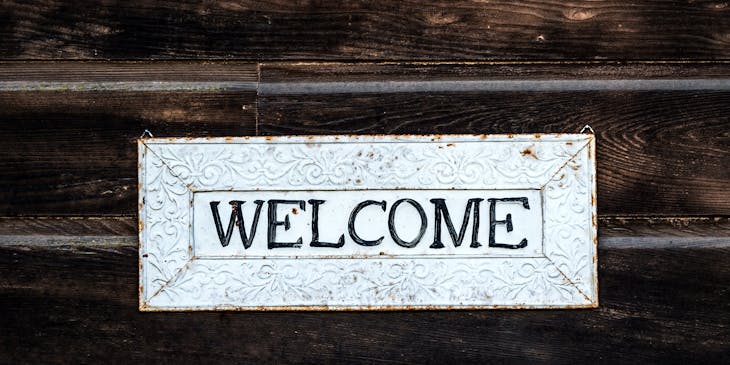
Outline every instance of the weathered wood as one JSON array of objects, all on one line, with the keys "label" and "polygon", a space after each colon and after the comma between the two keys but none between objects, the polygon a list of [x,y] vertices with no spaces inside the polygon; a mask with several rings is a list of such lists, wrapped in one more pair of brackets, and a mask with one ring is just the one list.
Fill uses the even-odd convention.
[{"label": "weathered wood", "polygon": [[[568,2],[347,2],[282,1],[134,2],[100,4],[88,1],[4,2],[0,5],[0,61],[0,72],[0,217],[0,279],[0,363],[194,362],[313,363],[487,363],[491,362],[580,363],[598,360],[614,363],[730,363],[730,264],[730,201],[725,197],[730,179],[730,102],[730,7],[720,1]],[[137,307],[136,139],[146,127],[159,136],[197,136],[347,133],[471,133],[574,132],[589,123],[598,133],[600,307],[594,310],[287,313],[139,313]],[[238,63],[246,60],[267,62],[261,66]],[[111,62],[107,60],[142,60],[151,62]],[[311,61],[348,61],[336,64]]]},{"label": "weathered wood", "polygon": [[[646,80],[726,80],[730,78],[730,61],[696,62],[671,61],[663,62],[652,61],[638,62],[605,61],[577,62],[457,62],[453,61],[435,62],[397,62],[392,61],[373,63],[360,62],[354,63],[332,62],[264,62],[260,64],[261,79],[264,93],[272,85],[282,84],[281,90],[286,90],[283,86],[296,86],[305,83],[354,83],[350,90],[358,93],[358,83],[371,81],[392,82],[437,81],[469,81],[492,80],[502,81],[507,80],[523,81],[536,80],[625,80],[629,81]],[[411,91],[417,91],[412,86]]]},{"label": "weathered wood", "polygon": [[41,216],[39,217],[0,217],[0,237],[9,236],[54,236],[58,237],[99,236],[136,236],[138,228],[136,216],[98,216],[94,217],[86,216]]},{"label": "weathered wood", "polygon": [[[24,92],[0,92],[0,104],[7,106],[0,109],[0,159],[0,215],[83,214],[105,214],[132,213],[136,210],[137,168],[136,140],[146,128],[161,136],[219,136],[255,133],[255,91],[220,91],[216,92],[182,91],[131,92],[113,91],[66,92],[62,91]],[[241,110],[247,106],[252,110]]]},{"label": "weathered wood", "polygon": [[[259,133],[271,135],[299,134],[382,133],[388,134],[577,132],[584,124],[589,124],[597,131],[599,214],[645,214],[649,215],[730,214],[730,201],[725,197],[730,178],[730,150],[725,130],[730,121],[730,69],[726,66],[702,66],[685,68],[680,80],[671,71],[684,69],[677,65],[593,66],[569,70],[565,79],[554,79],[566,69],[562,66],[548,66],[536,73],[535,67],[507,65],[458,66],[454,68],[428,65],[371,65],[362,67],[347,65],[264,65],[261,69],[259,105]],[[702,76],[705,71],[714,78],[706,79]]]},{"label": "weathered wood", "polygon": [[[2,61],[0,65],[0,89],[7,89],[7,83],[18,82],[17,90],[48,90],[54,87],[39,87],[34,89],[35,83],[48,83],[66,91],[75,91],[74,85],[82,86],[87,90],[104,89],[99,85],[120,83],[124,86],[116,89],[129,91],[158,90],[163,91],[192,89],[189,85],[206,84],[205,91],[211,88],[215,90],[230,89],[253,90],[258,79],[258,66],[252,63],[230,62],[198,62],[186,61],[134,62],[104,62],[94,61],[84,62],[70,61],[36,62]],[[22,83],[29,83],[25,89]]]},{"label": "weathered wood", "polygon": [[161,136],[217,136],[255,134],[257,65],[219,65],[174,63],[141,65],[129,64],[34,64],[8,64],[0,68],[0,171],[0,215],[84,214],[88,215],[130,213],[136,212],[137,166],[136,140],[146,128]]},{"label": "weathered wood", "polygon": [[369,133],[463,133],[574,132],[587,123],[599,132],[599,214],[648,214],[652,215],[729,214],[730,202],[723,196],[730,178],[728,141],[724,133],[730,114],[730,70],[727,64],[557,64],[535,65],[501,64],[263,64],[258,92],[256,65],[176,63],[136,63],[7,63],[0,70],[0,153],[0,215],[97,214],[133,214],[136,210],[136,152],[134,140],[147,127],[160,136],[276,134]]},{"label": "weathered wood", "polygon": [[90,1],[56,1],[37,3],[18,1],[4,2],[0,8],[0,59],[162,59],[177,58],[270,60],[274,59],[321,60],[470,60],[723,59],[730,58],[728,6],[723,2],[649,1],[630,3],[619,1],[536,2],[518,3],[508,1],[472,2],[433,1],[413,3],[390,0],[377,2],[297,1],[189,2],[161,1],[151,5],[143,1],[129,1],[102,6]]},{"label": "weathered wood", "polygon": [[609,238],[623,237],[627,239],[643,237],[655,238],[660,237],[683,237],[688,238],[713,237],[730,237],[730,217],[665,217],[617,216],[605,216],[599,218],[599,233],[602,237]]},{"label": "weathered wood", "polygon": [[613,362],[680,363],[684,362],[723,363],[730,359],[729,329],[730,303],[727,299],[727,284],[730,274],[726,258],[730,251],[730,240],[720,247],[688,249],[600,249],[600,308],[593,310],[359,312],[312,313],[260,312],[238,313],[140,313],[137,309],[137,249],[135,245],[93,247],[83,246],[48,247],[0,246],[0,350],[0,358],[12,363],[99,362],[115,359],[150,362],[272,362],[425,363],[505,361],[556,362],[585,362],[598,359]]}]

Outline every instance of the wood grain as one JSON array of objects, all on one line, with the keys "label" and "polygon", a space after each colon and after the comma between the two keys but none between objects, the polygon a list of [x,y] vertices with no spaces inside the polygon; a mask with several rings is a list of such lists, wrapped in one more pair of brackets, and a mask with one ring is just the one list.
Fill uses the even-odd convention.
[{"label": "wood grain", "polygon": [[[110,61],[103,62],[99,61],[78,62],[74,61],[35,62],[23,61],[0,61],[0,88],[8,82],[39,82],[51,84],[68,83],[86,83],[89,89],[100,88],[96,85],[103,83],[127,83],[131,85],[124,90],[150,90],[153,85],[158,90],[184,90],[184,85],[199,83],[208,84],[219,89],[223,86],[232,86],[237,89],[254,89],[258,78],[258,65],[253,63],[231,62],[168,61],[152,62]],[[71,91],[74,89],[68,86],[67,90]],[[151,83],[143,86],[142,82]],[[31,86],[25,89],[33,90]],[[40,90],[51,89],[47,87]]]},{"label": "wood grain", "polygon": [[[709,61],[699,62],[677,61],[637,61],[605,61],[565,62],[538,61],[534,62],[461,62],[457,61],[425,62],[412,61],[408,62],[389,61],[383,62],[260,62],[261,83],[263,87],[279,84],[294,86],[303,83],[360,83],[370,81],[393,82],[441,81],[518,80],[625,80],[630,81],[645,80],[727,80],[730,76],[730,61]],[[350,89],[354,92],[358,92],[355,84]]]},{"label": "wood grain", "polygon": [[573,60],[730,59],[730,9],[724,1],[645,1],[633,3],[618,1],[529,2],[495,1],[438,1],[416,2],[391,0],[374,2],[364,1],[209,1],[204,3],[172,1],[147,2],[137,0],[120,3],[81,1],[4,1],[0,7],[0,59],[212,59],[267,60]]},{"label": "wood grain", "polygon": [[715,248],[675,249],[599,249],[600,308],[593,310],[472,311],[354,312],[139,313],[137,309],[137,246],[90,247],[86,246],[48,247],[0,246],[0,354],[0,358],[12,363],[93,362],[122,359],[126,362],[240,362],[273,363],[289,362],[320,363],[344,362],[351,363],[474,363],[516,361],[546,363],[585,362],[598,360],[623,363],[726,363],[730,357],[729,331],[730,315],[727,288],[730,272],[726,258],[730,251],[730,240]]},{"label": "wood grain", "polygon": [[136,64],[72,64],[6,63],[0,70],[0,195],[0,215],[34,215],[57,214],[67,215],[130,214],[135,213],[137,181],[137,157],[136,140],[146,128],[160,136],[219,136],[255,134],[257,65],[223,65],[173,63],[140,65]]},{"label": "wood grain", "polygon": [[136,236],[138,232],[137,217],[133,216],[52,216],[30,217],[7,217],[0,217],[0,244],[7,241],[3,237],[12,236],[26,236],[30,237],[37,236],[71,237],[88,236]]},{"label": "wood grain", "polygon": [[[4,1],[0,3],[0,363],[436,363],[730,363],[730,264],[730,201],[726,196],[730,178],[730,7],[725,1],[448,1],[156,1],[49,1]],[[491,133],[574,132],[589,123],[598,133],[599,274],[600,308],[587,310],[352,312],[140,313],[137,308],[136,139],[147,128],[158,136],[218,136],[344,133]]]},{"label": "wood grain", "polygon": [[597,132],[598,190],[599,214],[689,215],[693,214],[730,215],[730,202],[726,197],[727,187],[730,182],[730,140],[726,132],[730,119],[730,92],[680,92],[501,92],[495,93],[473,92],[416,94],[412,93],[293,95],[261,96],[259,103],[259,132],[269,135],[307,134],[355,134],[554,133],[575,132],[588,123]]},{"label": "wood grain", "polygon": [[133,214],[136,209],[136,151],[134,141],[146,127],[158,136],[251,135],[347,133],[495,133],[574,132],[588,123],[598,132],[599,214],[730,215],[730,204],[724,195],[730,179],[730,139],[725,131],[730,117],[730,63],[604,64],[404,64],[278,63],[261,65],[259,82],[258,66],[235,63],[26,63],[6,63],[0,70],[0,163],[0,215],[66,215]]},{"label": "wood grain", "polygon": [[730,202],[725,196],[730,180],[730,141],[726,129],[730,122],[730,67],[716,65],[687,68],[678,80],[672,70],[683,69],[678,65],[637,65],[626,68],[619,66],[586,66],[581,70],[575,69],[560,79],[564,66],[543,66],[486,65],[449,68],[429,65],[372,65],[361,67],[350,65],[264,65],[261,70],[259,106],[259,132],[268,135],[304,134],[349,134],[548,133],[576,132],[589,123],[597,133],[598,189],[599,214],[690,215],[730,215]]}]

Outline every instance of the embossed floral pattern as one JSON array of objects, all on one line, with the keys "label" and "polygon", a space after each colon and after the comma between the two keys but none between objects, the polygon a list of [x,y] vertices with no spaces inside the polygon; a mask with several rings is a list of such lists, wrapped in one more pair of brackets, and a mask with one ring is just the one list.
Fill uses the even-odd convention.
[{"label": "embossed floral pattern", "polygon": [[[144,167],[141,244],[142,306],[153,308],[248,308],[298,305],[351,307],[386,306],[495,306],[515,305],[540,306],[572,304],[585,305],[595,300],[593,249],[591,238],[591,186],[593,177],[588,167],[587,136],[573,136],[540,142],[502,139],[493,143],[430,141],[422,138],[415,143],[365,142],[319,143],[268,143],[258,140],[246,143],[227,143],[206,141],[182,143],[153,141],[147,144],[141,162]],[[483,258],[466,260],[389,258],[360,260],[344,259],[281,259],[230,260],[193,258],[190,253],[190,203],[194,191],[276,189],[350,189],[375,185],[384,188],[544,189],[544,209],[552,213],[544,218],[544,258]]]},{"label": "embossed floral pattern", "polygon": [[591,205],[591,178],[588,173],[589,169],[584,166],[589,161],[587,148],[578,152],[579,155],[569,161],[564,168],[544,186],[546,209],[555,213],[545,217],[545,250],[547,255],[565,277],[587,297],[595,298],[595,284],[591,279],[592,258],[595,250],[591,237],[592,210],[588,209]]}]

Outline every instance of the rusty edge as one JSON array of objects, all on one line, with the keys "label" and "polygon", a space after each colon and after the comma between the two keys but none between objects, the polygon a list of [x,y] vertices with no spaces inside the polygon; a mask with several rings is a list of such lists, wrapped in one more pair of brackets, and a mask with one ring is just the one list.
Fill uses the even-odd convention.
[{"label": "rusty edge", "polygon": [[568,138],[585,139],[588,134],[572,133],[527,133],[523,134],[404,134],[400,135],[382,134],[372,134],[312,135],[263,136],[210,137],[159,137],[139,139],[140,143],[153,144],[159,143],[196,142],[201,143],[210,142],[217,143],[221,142],[238,143],[317,143],[331,143],[338,142],[342,139],[346,139],[350,142],[394,142],[398,141],[411,142],[436,142],[440,141],[449,142],[472,142],[484,140],[509,141],[532,141],[536,139],[543,139],[547,141]]},{"label": "rusty edge", "polygon": [[589,134],[588,153],[588,157],[590,165],[589,171],[591,182],[591,200],[592,218],[591,223],[592,227],[591,232],[593,244],[593,249],[592,262],[593,272],[592,276],[593,280],[593,290],[594,288],[593,299],[591,302],[591,308],[595,308],[599,307],[599,294],[598,271],[598,225],[597,202],[597,183],[596,174],[597,170],[596,149],[596,134]]},{"label": "rusty edge", "polygon": [[[364,135],[355,134],[337,135],[252,136],[228,137],[174,137],[138,138],[138,217],[139,239],[138,245],[139,257],[139,312],[179,312],[240,311],[292,312],[307,311],[401,311],[424,310],[508,310],[530,309],[537,310],[591,309],[599,307],[598,290],[597,266],[598,223],[597,212],[595,135],[575,133],[535,133],[531,134],[430,134],[419,135],[415,134],[393,135],[382,134]],[[144,238],[144,197],[143,193],[144,175],[142,166],[146,156],[147,143],[196,142],[240,142],[289,143],[296,142],[309,143],[336,142],[343,138],[356,142],[379,141],[406,141],[423,142],[450,141],[456,139],[462,139],[458,142],[470,142],[482,140],[511,141],[530,141],[536,139],[554,140],[566,138],[588,139],[589,170],[592,186],[591,195],[593,255],[592,255],[594,299],[588,303],[568,305],[401,305],[363,305],[349,306],[331,305],[277,306],[239,306],[225,305],[206,307],[150,307],[144,301],[144,287],[142,243]]]},{"label": "rusty edge", "polygon": [[144,221],[145,216],[144,211],[145,207],[145,203],[144,199],[145,195],[143,190],[144,188],[145,169],[142,167],[146,160],[146,145],[143,138],[137,139],[138,159],[138,235],[139,239],[138,244],[138,274],[139,278],[138,289],[139,311],[149,310],[145,302],[145,279],[143,267],[144,260],[143,259],[143,245],[145,232]]},{"label": "rusty edge", "polygon": [[363,311],[419,311],[442,310],[559,310],[582,309],[592,309],[597,308],[597,303],[592,303],[569,305],[479,305],[472,306],[448,305],[424,305],[420,306],[414,305],[392,305],[388,306],[366,305],[353,306],[325,305],[301,306],[232,306],[226,305],[207,307],[151,307],[144,305],[140,305],[139,310],[143,312],[212,312],[216,311],[249,312],[255,311],[276,312],[291,312],[324,311],[356,312]]}]

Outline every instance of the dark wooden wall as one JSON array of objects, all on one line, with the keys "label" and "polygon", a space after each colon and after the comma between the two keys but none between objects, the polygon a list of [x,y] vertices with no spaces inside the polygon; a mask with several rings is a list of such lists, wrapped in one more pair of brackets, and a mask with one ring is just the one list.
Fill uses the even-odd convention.
[{"label": "dark wooden wall", "polygon": [[[729,363],[730,357],[730,5],[724,1],[425,1],[281,1],[234,1],[5,1],[0,3],[0,363],[256,362],[433,363],[529,362],[534,363]],[[599,262],[600,308],[587,310],[249,313],[141,313],[137,311],[136,138],[147,128],[157,136],[208,136],[355,133],[482,133],[575,132],[588,123],[596,130],[598,146]]]}]

